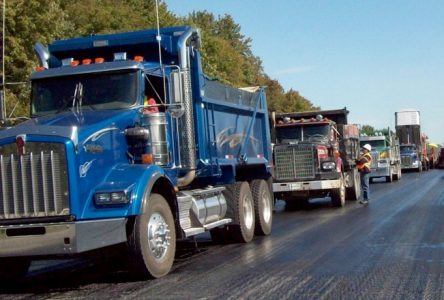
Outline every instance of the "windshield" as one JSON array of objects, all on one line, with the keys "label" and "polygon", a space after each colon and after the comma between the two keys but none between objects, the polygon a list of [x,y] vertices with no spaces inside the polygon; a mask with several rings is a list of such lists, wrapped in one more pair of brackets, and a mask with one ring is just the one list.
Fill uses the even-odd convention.
[{"label": "windshield", "polygon": [[400,148],[400,152],[407,152],[416,151],[416,147],[413,145],[410,145],[406,146],[401,146]]},{"label": "windshield", "polygon": [[325,124],[320,124],[316,125],[304,126],[300,126],[282,127],[276,128],[276,135],[278,143],[289,143],[303,141],[308,142],[327,143],[329,136],[329,125]]},{"label": "windshield", "polygon": [[64,110],[70,109],[75,106],[82,109],[117,109],[128,108],[136,102],[137,92],[137,71],[127,72],[84,74],[72,76],[46,78],[32,81],[31,110],[31,114],[35,116],[59,113]]},{"label": "windshield", "polygon": [[384,150],[386,148],[385,141],[386,140],[380,140],[362,141],[361,139],[360,144],[361,148],[362,147],[366,144],[370,144],[372,148],[372,149],[379,150]]}]

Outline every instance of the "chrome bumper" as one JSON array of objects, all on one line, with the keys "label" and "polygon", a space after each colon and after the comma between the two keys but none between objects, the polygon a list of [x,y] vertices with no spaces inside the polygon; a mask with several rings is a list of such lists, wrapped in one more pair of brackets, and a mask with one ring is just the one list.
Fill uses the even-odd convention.
[{"label": "chrome bumper", "polygon": [[86,221],[63,223],[0,226],[0,257],[45,255],[66,255],[79,253],[119,243],[126,241],[126,218],[119,218],[117,219],[110,219]]},{"label": "chrome bumper", "polygon": [[390,168],[392,167],[385,167],[383,168],[371,169],[371,172],[369,178],[384,177],[389,176],[390,174]]},{"label": "chrome bumper", "polygon": [[326,190],[339,188],[341,183],[339,179],[335,180],[327,180],[309,181],[299,182],[277,183],[273,183],[273,192],[282,192],[299,191],[322,190]]}]

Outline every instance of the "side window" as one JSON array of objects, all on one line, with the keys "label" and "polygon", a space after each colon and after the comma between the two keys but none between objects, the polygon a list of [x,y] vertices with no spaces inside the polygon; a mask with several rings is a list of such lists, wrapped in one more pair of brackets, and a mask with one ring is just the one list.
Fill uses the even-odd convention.
[{"label": "side window", "polygon": [[161,77],[153,76],[149,75],[145,75],[145,81],[144,106],[145,106],[144,111],[146,113],[153,113],[161,111],[165,111],[165,107],[163,104],[164,94],[163,81]]}]

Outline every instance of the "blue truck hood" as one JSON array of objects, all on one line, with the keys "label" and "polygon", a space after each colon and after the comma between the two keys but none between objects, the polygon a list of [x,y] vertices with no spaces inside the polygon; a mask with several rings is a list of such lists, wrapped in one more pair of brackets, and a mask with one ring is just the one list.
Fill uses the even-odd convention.
[{"label": "blue truck hood", "polygon": [[83,111],[79,113],[75,113],[70,111],[64,112],[60,114],[36,118],[29,120],[9,129],[0,131],[0,139],[18,135],[20,134],[39,135],[59,136],[71,139],[76,145],[78,141],[82,141],[92,134],[103,129],[110,128],[114,128],[117,130],[121,130],[133,124],[137,110],[132,109],[124,111],[120,110]]}]

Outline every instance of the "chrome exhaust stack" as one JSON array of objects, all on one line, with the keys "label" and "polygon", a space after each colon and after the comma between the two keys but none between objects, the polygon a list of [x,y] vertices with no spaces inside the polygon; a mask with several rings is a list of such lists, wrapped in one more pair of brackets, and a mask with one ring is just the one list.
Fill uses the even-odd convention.
[{"label": "chrome exhaust stack", "polygon": [[[194,125],[193,104],[190,68],[190,54],[191,46],[200,47],[200,35],[198,30],[194,28],[190,28],[178,39],[179,65],[182,72],[184,95],[183,103],[184,113],[178,121],[181,129],[180,135],[180,155],[181,163],[183,168],[189,170],[186,175],[178,179],[177,186],[185,186],[191,183],[195,179],[196,159],[195,130]],[[188,41],[190,46],[188,48]]]},{"label": "chrome exhaust stack", "polygon": [[39,60],[41,66],[45,68],[46,69],[48,69],[48,61],[50,57],[50,55],[47,48],[45,47],[40,43],[36,43],[34,47],[34,50]]}]

